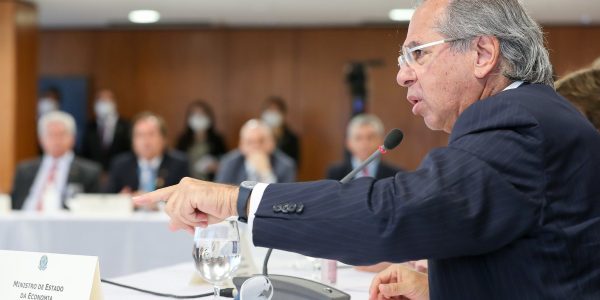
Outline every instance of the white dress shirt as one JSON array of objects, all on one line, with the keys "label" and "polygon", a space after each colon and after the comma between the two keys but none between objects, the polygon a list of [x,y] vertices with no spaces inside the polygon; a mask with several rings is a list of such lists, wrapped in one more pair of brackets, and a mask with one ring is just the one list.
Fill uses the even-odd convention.
[{"label": "white dress shirt", "polygon": [[159,156],[149,160],[142,159],[138,159],[139,175],[139,181],[138,190],[146,192],[153,192],[156,188],[156,181],[158,173],[158,170],[162,162],[163,157]]},{"label": "white dress shirt", "polygon": [[100,136],[101,141],[103,146],[110,147],[112,144],[114,137],[116,126],[118,119],[118,115],[112,114],[107,116],[101,120],[97,120],[97,126],[101,129]]},{"label": "white dress shirt", "polygon": [[[58,210],[62,209],[62,200],[66,187],[71,165],[74,158],[74,152],[70,151],[56,159],[48,155],[44,155],[33,184],[23,206],[23,210],[28,211],[36,211],[38,206],[38,201],[43,201],[42,197],[45,189],[52,188],[57,197],[48,198],[49,201],[44,201],[44,211]],[[55,160],[57,161],[57,168],[51,188],[46,184]]]}]

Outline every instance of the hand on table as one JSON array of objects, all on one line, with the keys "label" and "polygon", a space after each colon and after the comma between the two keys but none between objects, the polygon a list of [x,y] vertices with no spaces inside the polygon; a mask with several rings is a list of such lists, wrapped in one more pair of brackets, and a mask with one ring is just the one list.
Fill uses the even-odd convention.
[{"label": "hand on table", "polygon": [[389,267],[375,276],[371,284],[370,291],[370,300],[397,299],[424,300],[429,299],[428,278],[427,274],[416,271],[405,265],[401,264],[394,264]]}]

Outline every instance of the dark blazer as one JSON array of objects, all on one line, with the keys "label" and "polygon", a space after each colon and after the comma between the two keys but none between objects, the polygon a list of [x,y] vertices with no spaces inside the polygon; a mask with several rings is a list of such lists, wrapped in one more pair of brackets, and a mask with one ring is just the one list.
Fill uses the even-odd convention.
[{"label": "dark blazer", "polygon": [[[268,185],[259,207],[253,226],[254,245],[302,253],[314,257],[332,258],[354,265],[365,265],[383,261],[399,262],[429,258],[430,299],[600,299],[600,133],[566,100],[558,95],[550,86],[531,84],[503,92],[473,104],[462,113],[455,124],[447,147],[433,149],[415,172],[399,172],[395,177],[379,180],[361,178],[344,185],[336,181],[320,181],[309,183]],[[274,206],[283,203],[304,203],[301,213],[277,213]]]},{"label": "dark blazer", "polygon": [[[239,150],[234,150],[222,157],[219,168],[215,178],[215,182],[234,184],[239,184],[244,181],[249,179],[245,169],[245,159]],[[271,156],[271,163],[273,171],[278,182],[294,182],[296,175],[296,167],[294,161],[288,156],[279,150],[276,150]]]},{"label": "dark blazer", "polygon": [[115,126],[115,130],[112,144],[106,150],[103,146],[101,138],[98,131],[98,125],[96,121],[92,121],[87,124],[83,139],[80,155],[84,157],[97,162],[101,164],[104,170],[108,170],[111,160],[120,154],[131,150],[131,130],[129,122],[119,117]]},{"label": "dark blazer", "polygon": [[[127,187],[133,191],[139,190],[139,170],[137,157],[132,153],[125,153],[116,157],[111,164],[107,186],[103,189],[108,193],[119,193],[123,188]],[[189,168],[187,159],[185,155],[177,151],[168,151],[164,153],[162,161],[159,168],[156,184],[156,189],[176,184],[183,178],[189,176]]]},{"label": "dark blazer", "polygon": [[[338,180],[338,181],[342,179],[349,173],[354,169],[350,160],[346,160],[343,162],[338,164],[332,165],[329,169],[328,167],[326,178],[329,179]],[[377,168],[377,174],[373,177],[376,179],[381,179],[394,176],[398,171],[402,171],[402,169],[396,167],[388,164],[382,161],[381,160]]]},{"label": "dark blazer", "polygon": [[[99,191],[99,182],[101,171],[101,166],[94,162],[84,159],[75,156],[71,164],[67,180],[67,185],[78,185],[82,192],[87,193],[95,193]],[[20,163],[17,167],[14,178],[12,190],[12,205],[13,209],[21,209],[29,193],[42,162],[42,157],[36,159]],[[62,198],[64,208],[67,208],[64,204],[65,194]]]}]

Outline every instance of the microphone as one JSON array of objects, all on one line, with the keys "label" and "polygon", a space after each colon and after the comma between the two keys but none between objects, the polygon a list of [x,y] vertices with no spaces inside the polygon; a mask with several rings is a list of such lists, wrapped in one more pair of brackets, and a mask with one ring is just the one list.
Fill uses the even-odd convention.
[{"label": "microphone", "polygon": [[366,160],[344,177],[340,182],[344,184],[348,182],[354,178],[358,172],[362,170],[374,160],[380,157],[388,151],[393,149],[398,146],[401,142],[403,138],[403,132],[397,128],[391,130],[386,136],[383,144]]},{"label": "microphone", "polygon": [[[263,278],[267,278],[267,283],[266,290],[277,291],[277,299],[281,298],[292,299],[339,300],[350,300],[350,296],[342,291],[330,286],[320,283],[296,277],[280,275],[273,275],[268,273],[268,263],[273,249],[269,248],[263,261],[263,267],[262,276],[246,277],[234,277],[233,282],[238,291],[242,292],[242,285],[248,280],[254,280],[260,284],[264,284]],[[400,144],[403,138],[403,132],[398,129],[392,129],[386,136],[383,144],[365,161],[346,176],[340,182],[343,184],[349,182],[359,172],[375,159],[380,157]]]}]

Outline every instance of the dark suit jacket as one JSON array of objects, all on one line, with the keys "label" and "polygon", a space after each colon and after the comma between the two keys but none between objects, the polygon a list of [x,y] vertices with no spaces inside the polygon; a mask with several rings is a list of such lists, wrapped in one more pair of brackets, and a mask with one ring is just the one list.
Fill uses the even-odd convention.
[{"label": "dark suit jacket", "polygon": [[[110,193],[119,193],[123,188],[127,187],[133,191],[139,190],[139,170],[137,157],[132,153],[125,153],[116,157],[111,164],[107,186],[105,188],[105,192]],[[156,184],[156,189],[176,184],[183,178],[189,175],[189,168],[187,159],[185,155],[177,151],[166,151],[159,168]]]},{"label": "dark suit jacket", "polygon": [[[400,262],[428,258],[430,293],[431,299],[600,299],[600,142],[600,134],[568,101],[558,95],[550,86],[531,84],[503,92],[473,104],[460,115],[453,129],[448,146],[432,150],[415,172],[399,172],[395,177],[379,180],[361,178],[344,185],[336,181],[321,181],[309,183],[268,185],[259,207],[254,222],[253,239],[255,245],[297,252],[310,256],[331,258],[355,265],[365,265],[382,261]],[[274,211],[274,205],[287,202],[305,204],[302,213],[283,213]]]},{"label": "dark suit jacket", "polygon": [[[346,160],[342,163],[336,164],[330,167],[327,171],[326,178],[329,179],[338,180],[338,181],[342,179],[349,173],[354,169],[350,160]],[[381,179],[394,176],[400,169],[394,166],[388,164],[382,161],[381,160],[377,168],[377,174],[373,177],[376,179]]]},{"label": "dark suit jacket", "polygon": [[[215,178],[215,182],[234,184],[239,184],[248,179],[245,167],[245,159],[239,150],[233,150],[224,156],[220,162],[220,166]],[[274,174],[277,179],[277,182],[295,182],[296,170],[294,161],[288,156],[279,150],[276,150],[271,156],[271,164]]]},{"label": "dark suit jacket", "polygon": [[[82,190],[79,192],[90,193],[94,193],[99,191],[99,182],[101,171],[101,166],[94,162],[83,159],[75,156],[71,164],[67,181],[67,185],[72,184],[78,185]],[[21,163],[17,166],[12,191],[12,205],[13,209],[21,209],[29,193],[42,162],[42,157]],[[63,207],[66,208],[64,205],[65,195],[63,195]]]},{"label": "dark suit jacket", "polygon": [[96,121],[92,121],[87,124],[84,136],[80,155],[84,157],[97,162],[101,164],[104,170],[108,170],[111,160],[120,154],[131,150],[131,135],[129,122],[121,118],[118,118],[115,128],[112,144],[106,150],[103,146],[101,138],[98,131],[98,125]]}]

